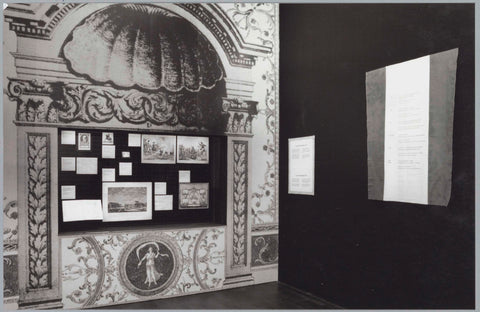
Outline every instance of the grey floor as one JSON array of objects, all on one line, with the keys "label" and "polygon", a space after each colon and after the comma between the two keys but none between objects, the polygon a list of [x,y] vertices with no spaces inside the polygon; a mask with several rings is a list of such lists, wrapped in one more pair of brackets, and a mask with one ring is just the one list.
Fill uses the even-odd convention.
[{"label": "grey floor", "polygon": [[315,297],[283,284],[276,282],[232,289],[166,299],[106,307],[103,309],[124,309],[128,310],[143,309],[337,309],[338,307],[319,298]]}]

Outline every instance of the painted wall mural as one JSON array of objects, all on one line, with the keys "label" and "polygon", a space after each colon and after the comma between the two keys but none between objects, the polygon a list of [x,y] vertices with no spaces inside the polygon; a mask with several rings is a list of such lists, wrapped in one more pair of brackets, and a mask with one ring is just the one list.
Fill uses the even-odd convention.
[{"label": "painted wall mural", "polygon": [[[231,93],[248,91],[247,95],[226,97],[219,107],[235,108],[228,110],[227,132],[253,135],[249,154],[254,155],[255,161],[248,165],[251,193],[248,204],[240,207],[252,213],[251,224],[253,233],[251,240],[241,237],[246,224],[237,223],[237,263],[246,263],[246,256],[251,251],[251,265],[259,269],[270,269],[278,262],[278,137],[279,133],[278,86],[278,5],[255,3],[226,3],[222,4],[178,4],[176,14],[183,11],[193,16],[211,32],[209,40],[217,40],[228,59],[223,63],[249,70],[248,79],[252,85],[243,85],[241,91],[230,91],[238,87],[226,75],[224,88]],[[61,260],[63,303],[66,308],[90,307],[186,294],[222,287],[225,276],[225,229],[211,229],[161,232],[165,235],[154,237],[152,233],[139,233],[61,237]],[[12,252],[4,257],[4,261],[11,263],[8,280],[16,275],[18,218],[17,211],[17,157],[16,127],[11,120],[55,123],[72,122],[86,123],[78,116],[87,116],[89,122],[99,122],[94,118],[131,118],[120,114],[113,116],[111,111],[101,109],[108,107],[128,107],[127,102],[135,107],[156,105],[161,102],[158,97],[147,97],[144,92],[97,86],[94,90],[105,92],[105,98],[90,92],[90,102],[79,101],[90,89],[89,82],[68,72],[65,65],[57,59],[58,53],[53,58],[41,58],[50,70],[65,76],[61,85],[31,78],[37,74],[30,66],[36,59],[16,54],[18,36],[37,37],[43,42],[50,40],[56,34],[53,30],[72,14],[98,4],[54,4],[31,5],[31,11],[47,20],[44,29],[32,22],[22,27],[6,14],[10,29],[4,29],[4,75],[10,79],[4,79],[4,90],[10,90],[10,97],[4,92],[3,126],[5,135],[4,144],[12,148],[4,154],[5,179],[4,192],[4,251]],[[48,286],[50,282],[44,260],[48,255],[48,247],[42,238],[47,230],[42,208],[48,198],[41,195],[42,177],[39,171],[36,195],[29,204],[37,215],[30,223],[32,241],[30,245],[32,261],[31,288]],[[166,123],[169,116],[167,108],[165,116],[153,115],[142,108],[143,115],[134,115],[135,123],[147,121],[153,125]],[[78,107],[93,107],[102,111],[106,116],[96,113],[82,115]],[[32,155],[32,168],[42,161],[40,155]],[[257,55],[241,53],[246,46],[256,51]],[[22,115],[16,117],[18,100],[24,109]],[[220,17],[221,23],[209,25],[213,16]],[[75,95],[71,86],[82,86],[82,91]],[[38,17],[25,12],[24,21]],[[241,47],[235,41],[234,36],[238,36]],[[252,116],[252,107],[255,107],[256,116]],[[49,106],[56,108],[48,113]],[[186,120],[180,123],[191,126]],[[13,289],[8,295],[19,292]],[[276,234],[277,244],[273,243]]]},{"label": "painted wall mural", "polygon": [[234,3],[222,5],[244,39],[248,42],[271,47],[273,51],[264,57],[258,57],[252,71],[254,75],[252,79],[255,83],[254,92],[254,98],[259,100],[258,109],[258,114],[252,122],[253,134],[253,149],[255,153],[255,160],[252,165],[254,174],[252,178],[253,189],[251,205],[253,228],[263,228],[266,224],[278,228],[278,207],[277,203],[278,195],[278,140],[279,126],[278,99],[278,61],[276,57],[278,48],[278,31],[277,27],[278,5],[270,3]]},{"label": "painted wall mural", "polygon": [[266,235],[252,236],[252,267],[262,266],[276,264],[278,263],[278,234],[269,234],[271,235]]},{"label": "painted wall mural", "polygon": [[141,299],[155,299],[221,288],[225,275],[225,231],[223,227],[218,228],[183,230],[179,231],[145,232],[138,234],[130,233],[126,234],[92,235],[61,238],[63,303],[65,308],[83,308],[137,301]]}]

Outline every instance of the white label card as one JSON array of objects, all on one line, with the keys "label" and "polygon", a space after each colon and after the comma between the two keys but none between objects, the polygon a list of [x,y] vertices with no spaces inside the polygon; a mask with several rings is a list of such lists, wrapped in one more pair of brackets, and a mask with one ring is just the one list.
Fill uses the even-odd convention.
[{"label": "white label card", "polygon": [[61,144],[68,145],[75,145],[76,143],[76,135],[75,131],[72,131],[64,130],[62,131],[61,132]]},{"label": "white label card", "polygon": [[76,186],[74,185],[62,185],[61,188],[61,199],[65,200],[76,199]]},{"label": "white label card", "polygon": [[424,57],[386,67],[385,125],[384,166],[384,200],[424,204],[428,204],[428,156],[429,134],[429,102],[430,80],[430,56]]},{"label": "white label card", "polygon": [[131,176],[132,174],[132,163],[130,162],[119,162],[119,175],[122,176]]},{"label": "white label card", "polygon": [[173,210],[173,195],[155,195],[155,206],[154,210],[157,211],[162,211]]},{"label": "white label card", "polygon": [[97,167],[98,165],[97,158],[93,157],[77,157],[77,168],[76,173],[79,174],[97,174]]},{"label": "white label card", "polygon": [[115,168],[103,168],[102,171],[102,181],[105,182],[115,182]]},{"label": "white label card", "polygon": [[167,191],[167,183],[165,182],[155,182],[154,185],[154,194],[157,195],[165,195]]},{"label": "white label card", "polygon": [[63,200],[62,203],[63,221],[66,222],[78,221],[89,220],[103,220],[103,214],[101,200]]},{"label": "white label card", "polygon": [[76,169],[76,158],[74,157],[61,157],[61,171],[75,171]]},{"label": "white label card", "polygon": [[140,147],[141,145],[141,135],[139,134],[129,133],[128,136],[128,146],[131,147]]},{"label": "white label card", "polygon": [[288,179],[288,193],[291,194],[310,195],[314,195],[315,169],[315,136],[307,136],[309,137],[290,138],[288,141],[289,144],[288,149],[288,168],[289,172]]},{"label": "white label card", "polygon": [[179,183],[190,183],[190,170],[179,170]]},{"label": "white label card", "polygon": [[102,145],[102,158],[107,159],[115,159],[115,145]]}]

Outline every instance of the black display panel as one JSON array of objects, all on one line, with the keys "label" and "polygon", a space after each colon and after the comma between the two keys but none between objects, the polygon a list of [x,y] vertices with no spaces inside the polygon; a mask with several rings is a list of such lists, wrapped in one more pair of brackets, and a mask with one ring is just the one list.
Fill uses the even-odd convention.
[{"label": "black display panel", "polygon": [[[475,40],[475,9],[473,4],[322,4],[310,5],[280,4],[280,102],[279,229],[279,280],[348,309],[471,309],[475,308]],[[367,133],[365,75],[367,71],[454,48],[459,48],[454,113],[452,178],[451,198],[447,207],[368,200]],[[315,135],[315,196],[288,195],[288,138]]]},{"label": "black display panel", "polygon": [[[173,135],[163,133],[79,129],[59,128],[58,133],[58,172],[59,232],[91,231],[137,227],[146,227],[154,225],[163,225],[176,224],[180,225],[204,223],[226,224],[227,144],[226,136],[209,136],[209,164],[153,164],[141,162],[141,147],[128,147],[128,133],[136,133],[150,135]],[[97,220],[63,222],[61,191],[61,185],[76,185],[76,200],[89,199],[102,199],[102,168],[115,168],[115,182],[152,182],[152,220],[105,222]],[[190,170],[190,183],[209,183],[209,209],[196,209],[180,210],[178,193],[179,185],[179,170]],[[61,171],[61,157],[96,157],[98,162],[98,169],[97,174],[88,175],[78,174],[74,171]],[[154,182],[167,182],[166,195],[173,195],[173,210],[165,211],[155,211]],[[114,132],[115,159],[102,159],[102,132]],[[78,150],[78,133],[91,133],[91,149],[87,151]],[[65,130],[76,131],[76,145],[66,145],[61,143],[61,133]],[[119,176],[119,162],[132,162],[132,176]],[[130,152],[130,158],[122,158],[122,152]]]}]

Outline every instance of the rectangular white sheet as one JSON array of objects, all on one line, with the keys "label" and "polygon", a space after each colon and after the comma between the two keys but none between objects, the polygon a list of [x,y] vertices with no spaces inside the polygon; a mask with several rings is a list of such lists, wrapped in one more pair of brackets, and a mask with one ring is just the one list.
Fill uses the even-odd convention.
[{"label": "rectangular white sheet", "polygon": [[61,199],[64,200],[69,200],[76,199],[76,186],[74,185],[62,185],[61,188]]},{"label": "rectangular white sheet", "polygon": [[63,221],[66,222],[78,221],[89,220],[103,220],[103,213],[102,209],[101,200],[63,200],[62,203]]},{"label": "rectangular white sheet", "polygon": [[190,170],[179,170],[179,183],[190,183]]},{"label": "rectangular white sheet", "polygon": [[429,102],[430,80],[430,56],[420,58],[386,67],[385,123],[384,168],[384,200],[424,204],[428,204],[428,157],[429,135]]},{"label": "rectangular white sheet", "polygon": [[157,195],[164,195],[166,194],[167,184],[166,182],[155,182],[154,185],[154,194]]},{"label": "rectangular white sheet", "polygon": [[75,131],[74,131],[65,130],[61,131],[61,144],[66,145],[75,145],[76,143],[76,135]]},{"label": "rectangular white sheet", "polygon": [[154,210],[157,211],[162,211],[173,210],[173,195],[155,195],[155,206]]},{"label": "rectangular white sheet", "polygon": [[131,147],[140,147],[141,145],[141,136],[140,134],[130,133],[128,135],[128,146]]},{"label": "rectangular white sheet", "polygon": [[77,157],[77,168],[76,173],[79,174],[97,174],[98,170],[97,169],[98,165],[97,158],[95,157]]},{"label": "rectangular white sheet", "polygon": [[132,174],[132,163],[130,162],[119,162],[119,175],[122,176],[131,176]]},{"label": "rectangular white sheet", "polygon": [[76,169],[76,158],[74,157],[61,157],[61,171],[75,171]]},{"label": "rectangular white sheet", "polygon": [[289,172],[288,177],[288,194],[314,195],[315,169],[315,136],[306,136],[308,137],[291,138],[288,140],[289,144],[288,149],[289,156],[288,157],[288,168]]},{"label": "rectangular white sheet", "polygon": [[115,159],[115,145],[102,145],[102,158],[107,159]]},{"label": "rectangular white sheet", "polygon": [[102,181],[105,182],[115,182],[115,168],[103,168],[102,171]]}]

